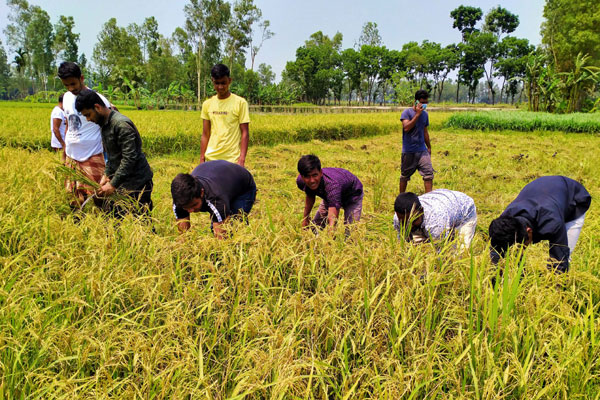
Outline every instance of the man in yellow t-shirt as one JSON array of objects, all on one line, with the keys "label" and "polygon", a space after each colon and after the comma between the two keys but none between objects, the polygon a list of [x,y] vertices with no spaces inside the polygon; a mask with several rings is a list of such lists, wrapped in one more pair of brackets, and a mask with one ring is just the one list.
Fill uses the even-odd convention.
[{"label": "man in yellow t-shirt", "polygon": [[224,160],[244,166],[246,157],[249,139],[249,121],[250,123],[248,104],[245,99],[230,92],[229,88],[231,83],[230,72],[228,67],[222,64],[216,64],[211,71],[211,78],[216,95],[206,100],[202,106],[201,116],[203,120],[203,129],[202,133],[200,163],[212,160]]}]

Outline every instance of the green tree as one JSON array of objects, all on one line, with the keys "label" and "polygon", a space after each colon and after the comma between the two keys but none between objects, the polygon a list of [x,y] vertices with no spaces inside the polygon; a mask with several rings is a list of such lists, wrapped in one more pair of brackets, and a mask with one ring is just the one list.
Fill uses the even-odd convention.
[{"label": "green tree", "polygon": [[[514,102],[514,98],[517,93],[519,85],[525,76],[526,72],[527,57],[534,49],[527,39],[521,39],[510,36],[506,36],[499,44],[499,58],[496,64],[496,68],[495,77],[502,77],[502,82],[500,96],[500,101],[502,101],[503,93],[507,94],[507,103],[509,95],[511,98],[511,103]],[[505,85],[508,82],[508,88],[505,93]]]},{"label": "green tree", "polygon": [[195,62],[197,82],[197,93],[198,107],[200,107],[202,100],[206,94],[205,80],[208,75],[208,71],[212,65],[220,58],[220,45],[224,27],[228,26],[231,11],[229,3],[222,0],[191,0],[184,8],[184,12],[186,16],[185,28],[189,45],[195,55]]},{"label": "green tree", "polygon": [[36,5],[31,8],[31,18],[26,30],[27,38],[27,46],[31,59],[32,72],[41,82],[43,89],[47,90],[48,75],[54,70],[53,63],[54,58],[53,51],[54,33],[50,18],[47,12]]},{"label": "green tree", "polygon": [[80,35],[73,32],[74,26],[75,24],[72,16],[68,16],[68,17],[61,15],[58,22],[55,25],[55,34],[53,48],[57,59],[61,61],[68,61],[77,62],[78,58],[78,43],[80,39]]},{"label": "green tree", "polygon": [[452,11],[451,11],[450,15],[453,19],[453,28],[458,29],[462,33],[463,37],[463,42],[465,41],[466,35],[470,34],[478,30],[475,26],[481,19],[483,14],[481,9],[477,7],[465,6],[462,5]]},{"label": "green tree", "polygon": [[10,80],[10,67],[8,63],[7,55],[4,46],[0,40],[0,99],[4,99],[4,100],[8,99],[9,94]]},{"label": "green tree", "polygon": [[261,63],[258,67],[258,72],[260,84],[264,86],[272,85],[274,83],[276,76],[274,72],[272,70],[271,66],[264,63]]},{"label": "green tree", "polygon": [[500,40],[501,34],[509,34],[515,31],[519,24],[519,20],[518,16],[499,6],[489,11],[485,18],[483,29],[484,31],[492,33]]},{"label": "green tree", "polygon": [[[359,66],[359,53],[352,48],[349,48],[344,50],[341,54],[341,67],[345,77],[348,84],[348,105],[351,105],[352,94],[355,90],[359,91],[361,82],[361,72]],[[357,97],[361,97],[359,93]]]},{"label": "green tree", "polygon": [[139,44],[139,39],[130,34],[126,28],[118,27],[116,18],[111,18],[104,25],[97,38],[98,39],[93,51],[93,59],[95,63],[99,77],[100,82],[107,85],[113,85],[122,89],[125,94],[129,91],[131,85],[140,85],[143,81],[144,70],[142,53]]},{"label": "green tree", "polygon": [[230,65],[230,69],[233,69],[233,64],[239,56],[239,61],[243,66],[245,59],[241,51],[251,46],[252,36],[252,26],[255,22],[259,21],[262,16],[261,10],[255,5],[253,0],[238,0],[233,5],[233,10],[226,32],[228,36],[226,43]]},{"label": "green tree", "polygon": [[[462,5],[450,12],[450,15],[453,19],[453,28],[458,29],[462,35],[462,44],[466,43],[466,38],[472,33],[479,30],[474,26],[481,20],[483,13],[481,9],[477,7],[465,6]],[[465,62],[464,55],[462,52],[464,46],[458,46],[459,51],[458,74],[456,97],[456,101],[458,104],[459,98],[460,84],[462,83],[461,74],[462,69]],[[471,76],[470,71],[462,75],[465,76]]]},{"label": "green tree", "polygon": [[363,25],[361,33],[356,46],[360,49],[364,45],[374,46],[377,47],[382,45],[382,39],[380,35],[377,23],[372,22],[368,22]]},{"label": "green tree", "polygon": [[251,38],[250,49],[251,55],[251,68],[253,71],[256,56],[262,47],[265,41],[270,39],[275,35],[270,29],[270,20],[264,20],[260,21],[258,25],[260,34],[260,39],[256,41],[256,45],[251,34]]},{"label": "green tree", "polygon": [[334,83],[337,73],[334,71],[339,68],[341,64],[341,58],[339,53],[342,40],[342,34],[338,32],[331,38],[319,31],[310,36],[303,46],[297,49],[296,54],[296,60],[288,62],[285,69],[285,78],[290,80],[300,87],[306,100],[319,104],[323,103]]}]

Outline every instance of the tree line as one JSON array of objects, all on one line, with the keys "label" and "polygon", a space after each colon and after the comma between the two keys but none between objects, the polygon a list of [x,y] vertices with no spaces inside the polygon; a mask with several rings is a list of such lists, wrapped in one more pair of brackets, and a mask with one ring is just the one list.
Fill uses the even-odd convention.
[{"label": "tree line", "polygon": [[220,61],[229,66],[234,78],[233,91],[245,97],[253,104],[290,104],[301,101],[316,104],[409,104],[416,88],[427,88],[436,101],[507,103],[527,101],[529,108],[537,111],[568,112],[598,108],[599,35],[592,35],[600,21],[599,14],[585,8],[586,0],[546,0],[541,46],[535,48],[528,40],[511,36],[520,23],[518,16],[499,6],[484,14],[479,7],[461,6],[451,11],[452,26],[461,32],[461,41],[446,46],[426,40],[406,43],[398,50],[384,47],[376,22],[366,22],[353,48],[342,49],[343,36],[339,32],[331,37],[320,31],[313,34],[296,51],[295,60],[288,62],[278,84],[270,66],[265,63],[255,64],[263,44],[274,36],[269,22],[252,0],[191,0],[184,6],[185,22],[168,37],[159,34],[157,18],[147,17],[142,24],[119,26],[115,18],[108,19],[98,35],[90,64],[85,54],[78,52],[79,35],[73,32],[76,21],[71,16],[60,16],[54,25],[46,11],[23,0],[6,0],[10,9],[8,26],[3,30],[15,59],[9,62],[4,47],[0,44],[0,98],[48,97],[49,91],[63,90],[56,76],[56,66],[62,61],[75,61],[80,64],[91,86],[111,97],[130,101],[139,107],[162,108],[174,103],[185,106],[199,105],[203,99],[213,94],[209,72],[212,65]]}]

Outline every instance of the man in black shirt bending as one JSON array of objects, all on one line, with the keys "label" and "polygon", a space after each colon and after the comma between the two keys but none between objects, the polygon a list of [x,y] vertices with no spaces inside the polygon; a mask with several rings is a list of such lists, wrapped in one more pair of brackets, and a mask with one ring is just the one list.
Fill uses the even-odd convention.
[{"label": "man in black shirt bending", "polygon": [[520,243],[526,246],[532,243],[548,240],[550,245],[549,256],[556,261],[552,266],[559,272],[566,272],[569,267],[569,262],[579,236],[584,221],[585,215],[591,204],[591,197],[583,185],[576,181],[563,176],[545,176],[532,181],[524,187],[514,201],[510,203],[500,217],[492,221],[489,228],[489,233],[492,247],[491,254],[492,262],[496,263],[509,247],[516,243]]},{"label": "man in black shirt bending", "polygon": [[171,189],[173,200],[173,208],[180,234],[190,229],[190,213],[197,212],[208,212],[211,217],[211,227],[216,238],[222,239],[224,235],[222,224],[227,221],[229,217],[246,214],[250,212],[255,201],[256,193],[256,186],[253,178],[249,171],[237,164],[222,160],[215,160],[200,164],[189,174],[178,174],[172,182]]}]

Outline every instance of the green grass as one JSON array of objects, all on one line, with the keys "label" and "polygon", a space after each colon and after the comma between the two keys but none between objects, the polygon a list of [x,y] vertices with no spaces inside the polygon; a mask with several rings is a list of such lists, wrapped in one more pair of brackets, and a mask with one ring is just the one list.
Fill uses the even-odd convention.
[{"label": "green grass", "polygon": [[[0,398],[55,399],[121,398],[152,399],[204,398],[221,399],[364,399],[574,399],[595,398],[600,391],[599,332],[600,292],[600,218],[596,201],[600,193],[600,174],[597,136],[539,133],[453,132],[432,128],[433,162],[437,171],[435,186],[463,191],[475,199],[479,220],[472,253],[456,253],[448,243],[438,252],[431,245],[413,246],[397,240],[392,225],[392,205],[398,185],[401,137],[397,133],[353,140],[251,147],[247,161],[260,192],[248,226],[237,226],[233,238],[220,242],[211,237],[206,214],[192,215],[192,230],[179,242],[174,224],[169,191],[171,179],[179,172],[192,170],[199,155],[193,151],[150,157],[155,176],[153,235],[149,226],[126,217],[123,222],[107,221],[92,208],[79,224],[73,224],[57,170],[58,154],[15,148],[0,148],[0,308]],[[594,198],[568,275],[554,275],[546,270],[547,245],[539,244],[527,249],[524,265],[509,259],[496,288],[489,281],[498,274],[487,257],[486,227],[531,179],[546,174],[565,174],[584,183]],[[324,166],[342,166],[356,173],[365,185],[364,216],[349,239],[322,234],[317,237],[300,229],[303,198],[295,183],[297,158],[311,151],[320,156]],[[408,188],[421,193],[422,181],[415,176]],[[142,113],[134,121],[143,123]]]},{"label": "green grass", "polygon": [[444,126],[449,127],[478,130],[492,130],[535,131],[535,130],[552,131],[557,131],[569,133],[600,133],[600,114],[584,114],[580,113],[563,115],[544,113],[539,113],[520,111],[482,111],[480,112],[471,112],[455,113],[445,121]]},{"label": "green grass", "polygon": [[[338,140],[379,135],[398,131],[401,127],[400,113],[389,113],[347,114],[297,114],[293,115],[251,114],[250,145],[274,145],[280,143],[306,142],[314,139],[323,140]],[[145,152],[149,155],[157,155],[194,150],[199,151],[202,126],[201,112],[189,111],[142,111],[126,109],[122,112],[132,119],[138,128],[143,139]],[[0,132],[0,146],[15,147],[36,150],[49,148],[50,138],[49,118],[53,105],[7,102],[0,102],[0,124],[3,128]],[[433,113],[430,123],[439,125],[449,113]]]}]

